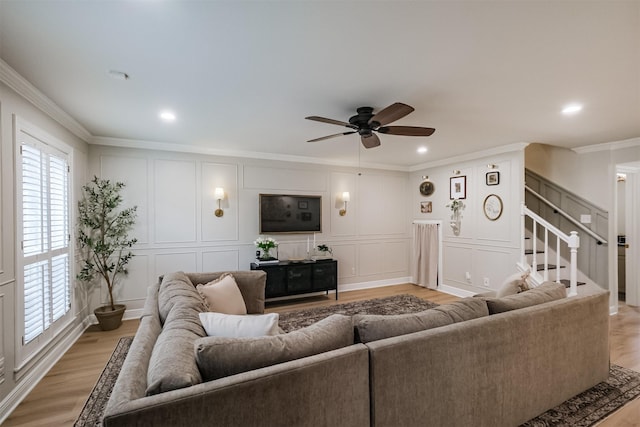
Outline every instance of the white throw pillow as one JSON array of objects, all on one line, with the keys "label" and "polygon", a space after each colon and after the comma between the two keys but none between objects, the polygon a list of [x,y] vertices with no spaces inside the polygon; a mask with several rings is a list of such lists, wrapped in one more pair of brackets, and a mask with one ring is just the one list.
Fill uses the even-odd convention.
[{"label": "white throw pillow", "polygon": [[200,320],[208,336],[224,337],[233,338],[266,336],[279,334],[278,322],[279,318],[279,313],[272,313],[261,315],[232,315],[210,312],[199,313]]},{"label": "white throw pillow", "polygon": [[227,314],[246,315],[247,313],[245,302],[234,278],[231,274],[227,273],[219,277],[219,278],[204,285],[197,285],[197,290],[205,302],[209,311]]}]

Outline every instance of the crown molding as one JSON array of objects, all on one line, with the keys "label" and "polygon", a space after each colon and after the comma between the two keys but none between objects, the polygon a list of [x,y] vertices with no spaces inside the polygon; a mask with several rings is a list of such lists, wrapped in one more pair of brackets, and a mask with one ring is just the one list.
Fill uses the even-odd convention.
[{"label": "crown molding", "polygon": [[512,152],[525,150],[524,149],[530,144],[525,142],[519,142],[496,147],[484,150],[468,153],[458,156],[451,157],[444,159],[412,166],[408,168],[408,171],[413,172],[425,169],[449,165],[453,163],[458,163],[475,160],[483,157],[494,156]]},{"label": "crown molding", "polygon": [[615,150],[640,146],[640,137],[634,138],[618,141],[596,144],[572,148],[572,152],[573,151],[579,154],[598,152],[605,151],[613,151]]},{"label": "crown molding", "polygon": [[142,140],[126,139],[106,137],[93,137],[88,143],[95,145],[126,148],[152,150],[178,152],[183,153],[208,155],[224,157],[246,158],[290,162],[317,164],[322,165],[363,168],[407,172],[409,168],[402,166],[373,163],[362,163],[359,165],[354,161],[341,161],[310,157],[248,151],[243,151],[223,150],[191,145]]},{"label": "crown molding", "polygon": [[0,81],[6,85],[64,127],[79,138],[86,142],[90,141],[92,136],[84,127],[49,98],[19,74],[11,67],[0,58]]}]

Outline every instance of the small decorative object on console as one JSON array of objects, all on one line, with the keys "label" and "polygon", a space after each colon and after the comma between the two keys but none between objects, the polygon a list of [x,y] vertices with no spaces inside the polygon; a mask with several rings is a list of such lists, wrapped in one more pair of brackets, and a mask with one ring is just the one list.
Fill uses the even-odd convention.
[{"label": "small decorative object on console", "polygon": [[324,244],[320,244],[315,247],[316,254],[311,258],[315,260],[322,259],[332,259],[332,250],[328,245]]}]

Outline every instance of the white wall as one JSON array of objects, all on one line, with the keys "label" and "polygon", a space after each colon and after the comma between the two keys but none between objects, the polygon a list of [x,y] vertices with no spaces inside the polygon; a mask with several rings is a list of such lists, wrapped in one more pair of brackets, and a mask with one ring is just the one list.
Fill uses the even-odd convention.
[{"label": "white wall", "polygon": [[[28,392],[29,388],[38,381],[64,352],[67,348],[84,330],[83,322],[87,316],[87,308],[82,289],[75,288],[72,309],[75,317],[73,322],[57,341],[38,354],[19,373],[15,372],[16,366],[16,349],[21,338],[16,325],[16,274],[15,270],[16,258],[16,245],[20,238],[14,233],[17,228],[15,214],[15,176],[14,159],[16,148],[14,141],[14,120],[18,118],[38,128],[47,134],[73,147],[72,184],[74,193],[78,194],[81,186],[86,180],[86,170],[88,146],[84,141],[70,132],[4,83],[8,71],[0,62],[0,140],[1,144],[0,159],[1,178],[0,185],[1,198],[0,217],[0,410],[0,423]],[[44,99],[37,91],[31,90],[32,100]],[[28,83],[21,83],[26,88]]]},{"label": "white wall", "polygon": [[[499,288],[506,277],[517,271],[516,267],[520,254],[520,207],[523,200],[524,160],[524,152],[521,148],[512,152],[484,157],[425,168],[411,173],[410,180],[410,187],[412,191],[411,216],[415,219],[442,219],[444,223],[443,250],[444,273],[442,277],[444,285],[450,286],[474,293]],[[466,176],[466,197],[463,201],[466,206],[463,212],[460,235],[456,236],[449,225],[451,210],[445,206],[450,202],[450,178],[456,176]],[[496,194],[503,200],[503,214],[495,221],[491,221],[484,215],[483,203],[488,194]],[[425,197],[419,193],[418,187],[426,175],[435,185],[436,189],[432,196]],[[500,176],[499,185],[486,186],[486,173],[490,171],[488,164],[496,165]],[[431,201],[433,208],[432,213],[420,213],[420,202]],[[456,175],[452,172],[460,170],[460,174]],[[489,286],[484,286],[487,278]]]},{"label": "white wall", "polygon": [[[317,195],[322,196],[322,233],[316,234],[316,242],[329,244],[338,263],[339,291],[363,286],[407,282],[409,268],[410,228],[408,181],[408,173],[364,169],[361,176],[352,168],[204,155],[92,145],[89,158],[90,174],[125,182],[125,205],[138,205],[138,223],[132,235],[139,238],[124,286],[118,288],[117,299],[133,311],[142,307],[148,286],[160,275],[173,270],[197,271],[246,270],[255,257],[254,241],[258,235],[258,197],[259,193]],[[312,234],[274,234],[274,238],[280,242],[278,253],[280,259],[305,257],[307,238],[313,240]],[[223,187],[226,194],[222,204],[224,215],[220,219],[212,214],[218,204],[213,197],[214,187]],[[343,191],[349,191],[351,196],[346,217],[338,214],[343,205],[340,198]],[[92,299],[92,306],[96,306],[107,297],[103,294]]]}]

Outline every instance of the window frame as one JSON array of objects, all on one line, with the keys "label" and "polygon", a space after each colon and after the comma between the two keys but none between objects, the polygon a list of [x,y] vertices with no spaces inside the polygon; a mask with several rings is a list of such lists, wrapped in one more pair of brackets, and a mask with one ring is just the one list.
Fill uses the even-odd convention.
[{"label": "window frame", "polygon": [[[75,243],[73,237],[73,229],[75,222],[73,206],[75,199],[73,189],[73,150],[71,146],[63,142],[37,127],[14,115],[14,161],[16,246],[15,251],[15,298],[16,302],[15,313],[15,358],[16,374],[20,377],[19,373],[23,368],[27,367],[71,325],[74,319],[74,309]],[[33,256],[28,257],[24,255],[23,246],[23,175],[22,152],[21,148],[23,144],[36,148],[47,155],[65,159],[67,167],[67,202],[66,211],[68,238],[66,250],[54,249],[50,246],[43,257],[50,262],[61,254],[66,254],[68,267],[67,274],[67,280],[68,308],[65,313],[47,326],[44,331],[27,343],[24,342],[25,330],[25,266],[32,265]],[[50,211],[47,219],[49,239],[51,234],[50,224],[51,216]],[[47,203],[51,203],[51,198],[47,197]],[[50,175],[49,169],[46,176]]]}]

